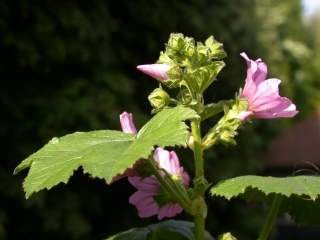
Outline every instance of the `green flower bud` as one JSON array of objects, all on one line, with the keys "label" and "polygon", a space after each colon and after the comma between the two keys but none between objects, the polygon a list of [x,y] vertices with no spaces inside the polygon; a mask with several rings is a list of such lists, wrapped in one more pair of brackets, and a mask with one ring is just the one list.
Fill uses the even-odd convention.
[{"label": "green flower bud", "polygon": [[206,136],[204,137],[203,144],[203,148],[206,149],[212,146],[218,142],[235,145],[236,143],[235,138],[238,133],[237,131],[243,122],[241,119],[241,114],[247,110],[248,104],[246,100],[236,99],[230,108],[227,106],[225,106],[225,114],[214,127],[210,129]]},{"label": "green flower bud", "polygon": [[218,240],[238,240],[230,233],[225,233],[223,234],[219,236],[218,235]]},{"label": "green flower bud", "polygon": [[170,101],[170,97],[167,92],[166,92],[161,88],[156,88],[148,97],[148,99],[152,107],[153,107],[156,109],[160,109],[168,105]]}]

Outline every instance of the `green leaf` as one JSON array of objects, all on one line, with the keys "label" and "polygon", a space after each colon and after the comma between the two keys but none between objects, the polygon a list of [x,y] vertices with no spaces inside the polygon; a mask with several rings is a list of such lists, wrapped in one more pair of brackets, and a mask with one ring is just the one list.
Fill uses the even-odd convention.
[{"label": "green leaf", "polygon": [[201,120],[203,121],[218,114],[218,113],[223,112],[227,105],[228,107],[231,106],[232,106],[233,100],[222,100],[216,103],[212,103],[205,105],[203,110],[200,115],[201,116]]},{"label": "green leaf", "polygon": [[[106,239],[107,240],[125,240],[129,239],[140,240],[167,240],[171,239],[178,240],[193,240],[195,239],[193,231],[194,231],[194,225],[192,222],[184,221],[169,220],[167,221],[161,222],[157,224],[154,224],[144,228],[135,228],[115,235]],[[205,234],[205,240],[213,240],[213,238],[207,231]]]},{"label": "green leaf", "polygon": [[320,177],[316,176],[302,176],[280,177],[248,176],[242,176],[223,181],[212,187],[210,190],[211,195],[223,197],[229,200],[236,197],[240,197],[250,201],[262,200],[269,202],[275,195],[279,195],[283,196],[281,211],[289,213],[298,223],[320,223]]},{"label": "green leaf", "polygon": [[49,189],[62,182],[66,183],[75,170],[81,166],[84,172],[88,173],[92,176],[104,179],[109,183],[111,182],[113,177],[124,172],[128,168],[132,167],[137,160],[143,158],[148,158],[154,147],[159,146],[163,147],[167,146],[184,145],[189,135],[188,127],[183,121],[198,117],[194,110],[180,106],[173,108],[163,110],[156,115],[140,130],[136,136],[118,131],[104,130],[88,132],[79,132],[67,135],[60,138],[54,138],[40,150],[30,156],[16,167],[14,174],[30,166],[29,172],[23,184],[27,199],[33,193],[46,188]]}]

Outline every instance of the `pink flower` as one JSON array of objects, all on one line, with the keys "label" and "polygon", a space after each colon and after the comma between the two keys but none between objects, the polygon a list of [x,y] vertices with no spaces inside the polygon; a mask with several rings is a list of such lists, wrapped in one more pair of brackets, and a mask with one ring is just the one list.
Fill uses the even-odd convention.
[{"label": "pink flower", "polygon": [[132,113],[124,112],[120,115],[120,121],[121,127],[123,132],[127,133],[131,133],[136,134],[137,132],[135,125],[134,125]]},{"label": "pink flower", "polygon": [[161,80],[163,81],[168,79],[167,72],[170,68],[170,65],[166,64],[147,64],[145,65],[141,65],[137,66],[137,69],[148,75],[161,81]]},{"label": "pink flower", "polygon": [[[157,215],[159,220],[160,220],[166,217],[173,217],[182,212],[183,209],[181,207],[178,203],[171,202],[169,201],[161,204],[161,205],[157,202],[156,197],[161,195],[160,185],[157,179],[153,176],[143,178],[136,176],[134,177],[129,177],[128,180],[134,187],[138,189],[134,194],[130,196],[129,201],[131,204],[135,205],[138,211],[138,215],[142,218],[151,217],[149,216]],[[183,183],[187,188],[189,184],[189,176],[180,165],[178,157],[174,151],[169,152],[161,148],[157,148],[154,153],[154,159],[158,164],[160,168],[164,169],[167,173],[171,174],[173,178],[177,178],[182,180]]]},{"label": "pink flower", "polygon": [[254,115],[256,118],[263,119],[282,118],[287,117],[291,117],[295,116],[298,112],[295,105],[287,98],[279,96],[279,85],[282,80],[271,78],[273,79],[266,79],[267,71],[267,65],[260,59],[253,61],[244,52],[240,54],[247,62],[247,76],[244,88],[240,94],[240,98],[247,100],[248,104],[248,110],[239,114],[238,118],[239,118],[243,121],[247,120],[250,116]]}]

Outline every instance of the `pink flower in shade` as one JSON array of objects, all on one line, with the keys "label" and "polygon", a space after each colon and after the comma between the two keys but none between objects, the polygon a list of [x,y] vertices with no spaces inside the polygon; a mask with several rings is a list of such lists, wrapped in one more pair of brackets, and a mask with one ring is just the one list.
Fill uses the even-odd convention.
[{"label": "pink flower in shade", "polygon": [[240,98],[247,100],[248,104],[248,110],[239,114],[238,118],[243,121],[247,120],[250,116],[254,115],[256,118],[263,119],[281,118],[288,117],[294,117],[298,112],[295,105],[287,98],[279,96],[279,85],[282,80],[271,78],[273,79],[266,79],[267,71],[267,65],[260,59],[253,61],[244,52],[240,54],[247,62],[247,75],[245,85],[243,89],[240,94]]},{"label": "pink flower in shade", "polygon": [[148,64],[144,65],[141,65],[137,66],[137,69],[150,76],[159,80],[163,81],[168,79],[167,72],[171,67],[170,65],[166,64]]},{"label": "pink flower in shade", "polygon": [[[142,218],[151,217],[149,216],[157,215],[159,220],[168,217],[168,218],[173,217],[182,212],[183,209],[181,207],[178,203],[169,202],[161,206],[156,201],[155,197],[160,194],[160,185],[157,179],[153,176],[143,178],[136,176],[134,177],[129,177],[128,180],[134,187],[138,189],[134,194],[130,196],[129,201],[131,204],[135,205],[138,211],[138,215]],[[160,168],[164,169],[167,173],[171,174],[175,178],[180,178],[185,186],[188,187],[190,179],[188,175],[180,165],[178,157],[174,151],[169,152],[161,148],[157,148],[154,153],[154,159],[158,164]]]}]

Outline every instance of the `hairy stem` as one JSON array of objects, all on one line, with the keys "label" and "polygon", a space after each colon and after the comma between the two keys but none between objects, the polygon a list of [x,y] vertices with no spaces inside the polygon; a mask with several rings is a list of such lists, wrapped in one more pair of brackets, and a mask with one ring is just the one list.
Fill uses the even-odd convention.
[{"label": "hairy stem", "polygon": [[271,232],[277,216],[282,200],[282,196],[280,195],[275,195],[274,199],[273,200],[271,208],[270,208],[266,219],[263,227],[260,233],[258,240],[267,240]]},{"label": "hairy stem", "polygon": [[[194,139],[193,152],[194,150],[195,172],[195,182],[196,184],[195,189],[201,188],[203,186],[197,186],[197,184],[201,184],[201,181],[197,181],[197,180],[202,179],[204,179],[204,168],[203,151],[201,145],[201,134],[200,121],[198,120],[194,120],[191,125],[192,131],[192,135]],[[194,214],[195,228],[195,239],[198,240],[203,240],[204,238],[205,227],[206,209],[207,208],[206,204],[204,200],[204,191],[199,191],[199,196],[195,196],[196,201],[194,202],[200,202],[200,204],[196,204],[196,210]]]}]

